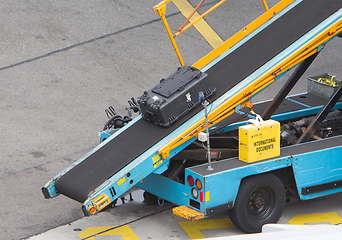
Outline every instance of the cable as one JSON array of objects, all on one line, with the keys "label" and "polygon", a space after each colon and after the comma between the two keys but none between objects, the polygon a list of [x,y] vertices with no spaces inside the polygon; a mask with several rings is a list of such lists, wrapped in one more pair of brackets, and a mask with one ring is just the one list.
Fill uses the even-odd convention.
[{"label": "cable", "polygon": [[205,150],[209,150],[208,149],[204,144],[204,142],[202,142],[202,146]]}]

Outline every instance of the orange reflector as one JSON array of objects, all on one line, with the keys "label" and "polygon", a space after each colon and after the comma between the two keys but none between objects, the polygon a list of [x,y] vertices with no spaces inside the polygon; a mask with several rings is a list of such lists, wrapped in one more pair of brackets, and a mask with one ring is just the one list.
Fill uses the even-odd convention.
[{"label": "orange reflector", "polygon": [[96,208],[94,206],[90,205],[88,208],[88,212],[91,214],[95,214],[96,212]]},{"label": "orange reflector", "polygon": [[198,190],[201,190],[202,188],[202,184],[200,180],[198,179],[196,179],[195,183]]}]

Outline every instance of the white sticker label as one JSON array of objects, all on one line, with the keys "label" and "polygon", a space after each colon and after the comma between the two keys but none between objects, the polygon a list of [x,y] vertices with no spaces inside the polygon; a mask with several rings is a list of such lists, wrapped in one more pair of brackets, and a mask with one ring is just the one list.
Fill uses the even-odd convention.
[{"label": "white sticker label", "polygon": [[159,100],[159,97],[155,95],[155,96],[152,97],[152,98],[154,101]]},{"label": "white sticker label", "polygon": [[187,101],[185,102],[191,102],[191,94],[189,93],[186,94]]}]

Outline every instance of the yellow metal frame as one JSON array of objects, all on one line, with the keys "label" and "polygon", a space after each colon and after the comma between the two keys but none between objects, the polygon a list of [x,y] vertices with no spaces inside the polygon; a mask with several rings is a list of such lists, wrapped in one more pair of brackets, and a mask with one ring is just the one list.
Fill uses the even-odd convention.
[{"label": "yellow metal frame", "polygon": [[[160,16],[165,27],[168,35],[170,39],[177,56],[178,59],[182,67],[183,65],[184,67],[184,62],[181,55],[177,45],[175,41],[175,37],[179,36],[179,35],[202,19],[207,15],[218,7],[225,2],[226,2],[226,0],[222,0],[216,4],[196,19],[190,23],[188,25],[184,26],[189,20],[192,16],[197,10],[200,5],[202,4],[203,0],[200,3],[195,9],[193,12],[179,29],[177,33],[173,35],[165,16],[166,9],[166,5],[173,0],[165,0],[153,7],[153,11],[157,11],[159,16]],[[268,6],[266,2],[266,0],[262,0],[266,12],[268,12]],[[247,29],[246,27],[244,31],[248,30]],[[294,0],[290,1],[293,2]]]},{"label": "yellow metal frame", "polygon": [[[233,96],[225,101],[218,107],[210,112],[208,115],[209,127],[211,127],[235,112],[235,106],[246,104],[246,101],[249,101],[249,98],[275,81],[277,76],[285,72],[312,55],[318,51],[318,47],[342,31],[342,18],[338,22],[321,32],[306,44],[298,49],[292,54],[251,83],[245,87]],[[170,151],[184,143],[190,139],[197,136],[197,134],[205,130],[205,118],[203,117],[193,125],[162,147],[160,148],[158,152],[161,156],[164,159],[168,158]]]}]

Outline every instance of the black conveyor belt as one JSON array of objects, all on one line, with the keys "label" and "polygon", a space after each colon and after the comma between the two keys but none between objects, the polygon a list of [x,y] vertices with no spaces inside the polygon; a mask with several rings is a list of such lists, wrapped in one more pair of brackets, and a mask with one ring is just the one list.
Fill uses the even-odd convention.
[{"label": "black conveyor belt", "polygon": [[[241,46],[212,67],[206,72],[217,90],[212,99],[215,100],[252,73],[310,30],[342,7],[342,0],[303,0],[303,1]],[[88,194],[110,177],[139,156],[144,152],[193,116],[203,108],[197,108],[179,121],[175,123],[169,128],[163,128],[142,119],[136,122],[122,133],[99,149],[58,179],[55,184],[56,190],[60,193],[80,202],[84,202]]]}]

